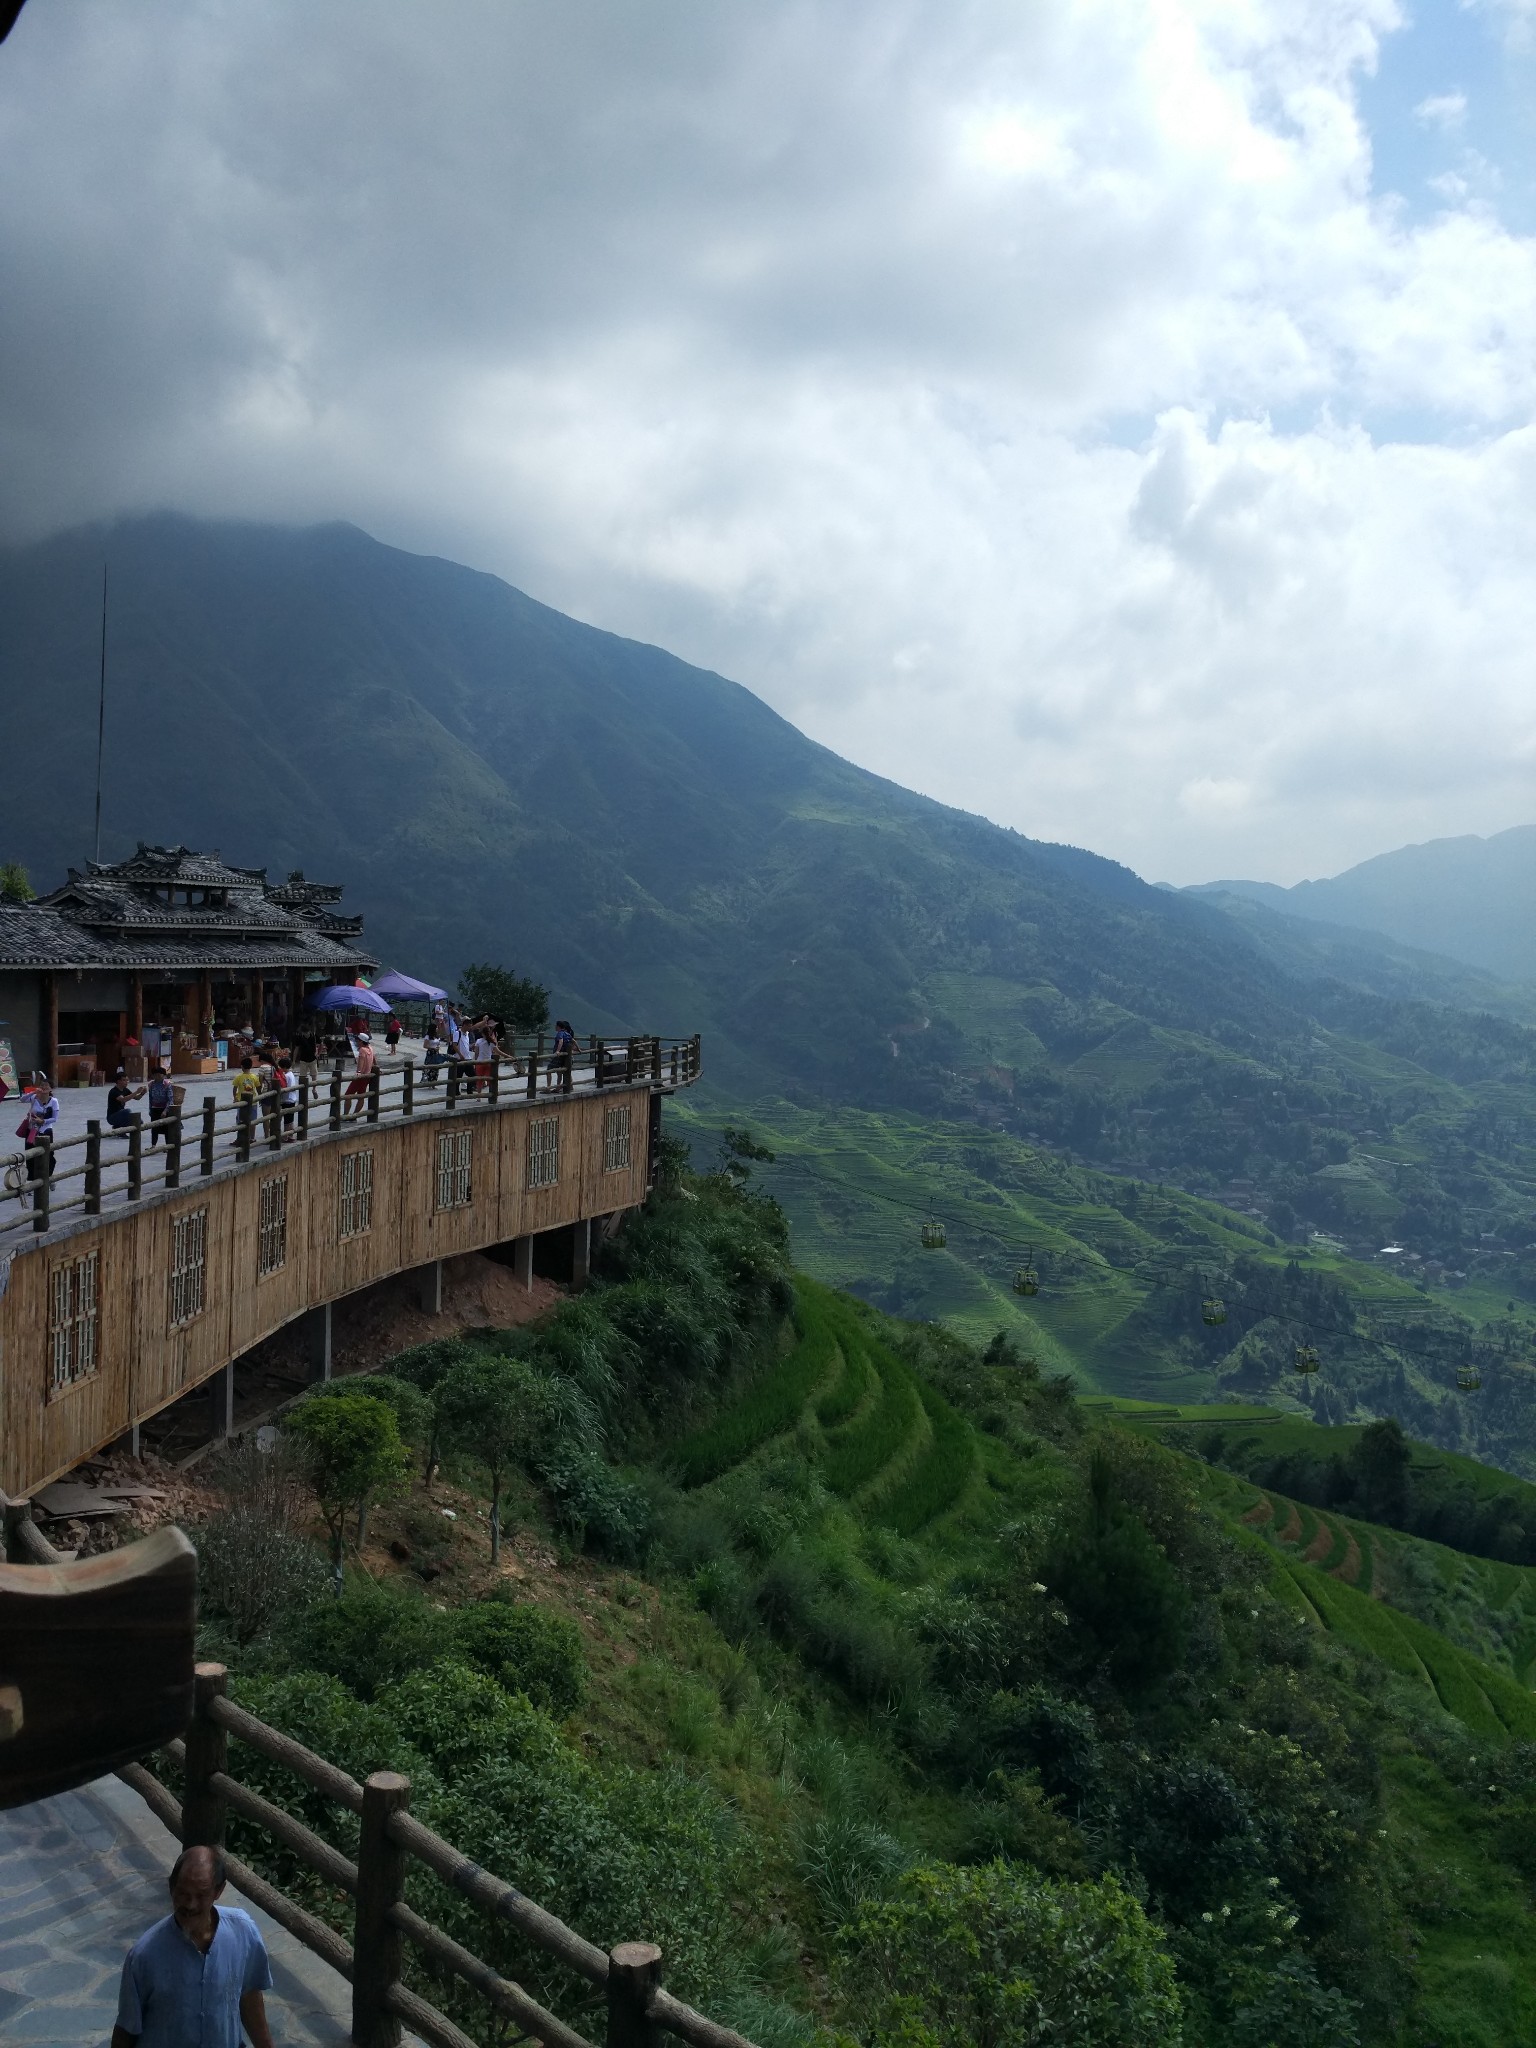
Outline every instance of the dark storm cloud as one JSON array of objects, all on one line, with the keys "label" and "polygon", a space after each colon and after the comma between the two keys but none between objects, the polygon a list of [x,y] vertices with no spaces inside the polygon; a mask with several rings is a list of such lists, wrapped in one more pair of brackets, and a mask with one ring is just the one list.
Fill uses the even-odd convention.
[{"label": "dark storm cloud", "polygon": [[[1096,843],[1161,873],[1292,868],[1309,786],[1345,773],[1357,795],[1304,836],[1313,872],[1404,837],[1511,822],[1529,809],[1530,717],[1515,650],[1529,630],[1536,263],[1483,206],[1408,227],[1374,202],[1354,85],[1394,15],[1384,0],[1227,7],[985,4],[589,5],[208,0],[34,0],[0,57],[0,518],[11,535],[147,504],[286,518],[337,517],[504,572],[550,600],[737,674],[825,739],[884,771],[1032,830]],[[1393,446],[1337,422],[1433,405],[1446,445]],[[1383,726],[1440,760],[1432,789],[1396,771]],[[1475,673],[1486,745],[1455,714]]]}]

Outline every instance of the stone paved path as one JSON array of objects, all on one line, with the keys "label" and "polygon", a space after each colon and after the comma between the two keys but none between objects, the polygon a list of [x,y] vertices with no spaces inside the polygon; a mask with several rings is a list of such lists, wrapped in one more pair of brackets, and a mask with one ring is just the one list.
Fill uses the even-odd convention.
[{"label": "stone paved path", "polygon": [[[133,1939],[168,1910],[166,1879],[179,1845],[132,1791],[110,1776],[77,1791],[0,1814],[0,2045],[16,2048],[106,2048],[114,2019],[122,1959]],[[230,1888],[228,1898],[252,1911],[270,1951],[275,1985],[266,2002],[278,2048],[345,2048],[349,2038],[350,1986]]]}]

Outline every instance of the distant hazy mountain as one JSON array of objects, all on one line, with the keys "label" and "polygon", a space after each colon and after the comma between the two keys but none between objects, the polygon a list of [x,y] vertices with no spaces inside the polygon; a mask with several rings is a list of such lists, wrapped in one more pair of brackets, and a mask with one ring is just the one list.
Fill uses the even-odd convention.
[{"label": "distant hazy mountain", "polygon": [[1505,981],[1536,982],[1536,823],[1483,838],[1471,835],[1436,840],[1380,855],[1329,879],[1302,882],[1290,888],[1252,881],[1217,881],[1184,893],[1243,895],[1285,914],[1337,925],[1368,928],[1409,946],[1457,959]]}]

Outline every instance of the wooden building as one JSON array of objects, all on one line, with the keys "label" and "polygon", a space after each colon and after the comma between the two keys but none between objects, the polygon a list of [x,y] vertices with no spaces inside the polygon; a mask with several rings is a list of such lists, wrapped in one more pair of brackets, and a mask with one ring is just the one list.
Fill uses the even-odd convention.
[{"label": "wooden building", "polygon": [[130,1039],[170,1060],[179,1073],[204,1071],[220,1034],[248,1029],[291,1033],[310,986],[369,975],[378,964],[360,943],[362,919],[339,912],[340,886],[306,882],[301,872],[270,885],[265,870],[229,867],[218,854],[140,844],[130,859],[71,869],[64,885],[29,905],[0,904],[0,1037],[9,1040],[19,1074],[43,1071],[58,1084],[68,1085],[82,1066],[110,1077]]},{"label": "wooden building", "polygon": [[74,1215],[0,1256],[0,1490],[24,1497],[222,1370],[272,1332],[308,1314],[328,1332],[331,1301],[400,1272],[419,1268],[428,1280],[446,1257],[511,1243],[515,1270],[531,1281],[534,1237],[569,1232],[573,1279],[584,1279],[594,1223],[640,1204],[647,1194],[663,1095],[699,1076],[699,1041],[680,1041],[667,1050],[655,1039],[634,1042],[583,1083],[535,1071],[517,1095],[429,1100],[405,1090],[366,1118],[323,1126],[296,1142],[197,1172],[190,1153],[186,1178],[99,1213]]}]

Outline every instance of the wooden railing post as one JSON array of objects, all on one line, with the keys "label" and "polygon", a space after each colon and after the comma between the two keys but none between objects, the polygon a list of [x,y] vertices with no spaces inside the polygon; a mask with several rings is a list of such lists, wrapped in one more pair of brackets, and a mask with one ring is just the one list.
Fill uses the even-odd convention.
[{"label": "wooden railing post", "polygon": [[456,1048],[451,1051],[447,1067],[445,1101],[450,1108],[457,1102],[460,1088],[461,1062]]},{"label": "wooden railing post", "polygon": [[590,1040],[590,1053],[593,1072],[593,1086],[599,1089],[603,1086],[603,1064],[604,1042],[598,1034],[593,1033]]},{"label": "wooden railing post", "polygon": [[91,1119],[87,1121],[84,1185],[84,1213],[94,1215],[101,1213],[102,1184],[101,1179],[101,1126],[99,1120]]},{"label": "wooden railing post", "polygon": [[274,1087],[266,1113],[268,1130],[267,1139],[268,1150],[274,1152],[281,1149],[282,1141],[282,1110],[283,1104],[281,1088]]},{"label": "wooden railing post", "polygon": [[227,1692],[227,1667],[214,1663],[198,1663],[194,1668],[194,1712],[185,1737],[185,1777],[182,1807],[182,1846],[202,1845],[223,1847],[227,1824],[227,1807],[223,1796],[212,1789],[211,1778],[227,1770],[227,1734],[208,1714],[209,1703]]},{"label": "wooden railing post", "polygon": [[342,1064],[339,1059],[334,1062],[330,1081],[329,1126],[330,1130],[339,1130],[342,1122],[341,1108],[342,1098]]},{"label": "wooden railing post", "polygon": [[368,1077],[367,1104],[365,1119],[371,1125],[379,1122],[381,1093],[381,1074],[376,1064]]},{"label": "wooden railing post", "polygon": [[45,1134],[38,1139],[35,1150],[36,1156],[31,1163],[37,1171],[35,1186],[33,1229],[40,1234],[46,1232],[49,1227],[49,1217],[53,1155],[51,1139]]},{"label": "wooden railing post", "polygon": [[653,1084],[658,1086],[662,1083],[663,1073],[662,1061],[663,1059],[661,1041],[659,1036],[654,1036],[651,1042],[651,1063]]},{"label": "wooden railing post", "polygon": [[30,1562],[30,1554],[26,1547],[21,1525],[32,1521],[32,1505],[30,1499],[16,1500],[6,1499],[3,1508],[3,1558],[12,1563]]},{"label": "wooden railing post", "polygon": [[388,1822],[395,1813],[409,1810],[410,1778],[383,1770],[370,1775],[364,1786],[359,1844],[354,1943],[352,2040],[356,2048],[399,2048],[401,2024],[387,2003],[389,1991],[399,1982],[403,1957],[403,1935],[390,1919],[391,1909],[403,1903],[407,1852],[391,1839]]},{"label": "wooden railing post", "polygon": [[216,1141],[216,1124],[217,1106],[215,1097],[209,1095],[204,1098],[202,1118],[200,1169],[203,1176],[211,1176],[213,1172]]},{"label": "wooden railing post", "polygon": [[297,1126],[298,1134],[301,1140],[307,1138],[309,1129],[310,1084],[306,1077],[299,1082],[299,1102]]},{"label": "wooden railing post", "polygon": [[142,1124],[136,1116],[128,1128],[127,1177],[127,1197],[131,1202],[142,1198]]},{"label": "wooden railing post", "polygon": [[254,1105],[245,1099],[236,1102],[236,1158],[242,1163],[249,1161],[251,1150],[252,1129],[255,1118]]},{"label": "wooden railing post", "polygon": [[531,1042],[528,1056],[526,1092],[529,1099],[536,1098],[538,1090],[539,1056],[542,1050],[542,1033],[535,1044]]},{"label": "wooden railing post", "polygon": [[182,1125],[180,1111],[173,1106],[172,1113],[162,1126],[165,1154],[162,1172],[164,1185],[168,1190],[179,1187],[181,1167]]},{"label": "wooden railing post", "polygon": [[500,1085],[500,1068],[501,1062],[499,1057],[493,1056],[490,1065],[490,1072],[487,1084],[488,1099],[493,1105],[499,1101]]},{"label": "wooden railing post", "polygon": [[647,2009],[661,1982],[662,1951],[652,1943],[634,1942],[621,1944],[610,1952],[607,1982],[607,2019],[605,2048],[657,2048],[661,2037],[659,2028],[649,2019]]},{"label": "wooden railing post", "polygon": [[402,1071],[402,1092],[401,1105],[402,1115],[409,1116],[414,1113],[414,1062],[408,1059],[404,1064]]}]

